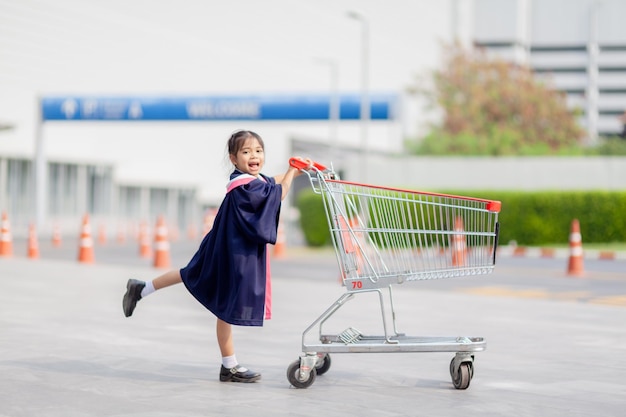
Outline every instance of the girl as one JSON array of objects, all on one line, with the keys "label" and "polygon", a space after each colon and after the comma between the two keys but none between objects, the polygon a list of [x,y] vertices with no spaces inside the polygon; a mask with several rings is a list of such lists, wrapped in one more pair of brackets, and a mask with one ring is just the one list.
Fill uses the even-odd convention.
[{"label": "girl", "polygon": [[169,271],[149,282],[130,279],[127,283],[127,290],[123,298],[123,309],[126,317],[131,316],[139,300],[159,289],[183,282],[191,294],[217,317],[216,331],[218,343],[222,357],[222,364],[219,377],[220,381],[255,382],[261,378],[260,374],[242,367],[236,359],[231,325],[262,326],[264,320],[271,317],[269,264],[267,260],[267,244],[276,242],[281,203],[286,196],[294,178],[300,171],[290,166],[285,174],[273,178],[260,174],[265,162],[263,139],[255,132],[242,130],[232,134],[228,141],[228,152],[230,160],[235,168],[227,185],[227,193],[219,209],[212,229],[204,238],[197,251],[187,266],[179,270]]}]

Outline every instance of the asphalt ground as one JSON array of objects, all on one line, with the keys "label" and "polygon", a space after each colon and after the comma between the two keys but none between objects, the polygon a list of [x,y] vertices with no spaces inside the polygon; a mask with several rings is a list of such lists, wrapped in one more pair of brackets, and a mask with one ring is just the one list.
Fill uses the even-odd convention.
[{"label": "asphalt ground", "polygon": [[[163,271],[153,268],[149,259],[141,259],[134,243],[95,246],[95,264],[77,263],[78,247],[65,240],[63,248],[41,247],[41,259],[28,259],[17,252],[12,258],[0,258],[0,416],[329,416],[504,416],[623,416],[626,403],[626,308],[626,264],[622,261],[586,262],[584,277],[567,276],[563,260],[500,258],[493,275],[414,282],[395,287],[395,305],[399,330],[411,336],[481,336],[487,340],[487,350],[476,353],[474,377],[467,391],[453,388],[448,367],[453,353],[382,353],[332,354],[332,367],[307,389],[294,389],[286,379],[287,366],[301,355],[301,332],[346,290],[340,284],[333,252],[288,249],[286,258],[273,260],[273,318],[261,328],[234,327],[237,356],[242,364],[263,374],[262,381],[252,384],[221,383],[218,379],[220,360],[214,332],[215,319],[180,286],[165,289],[141,300],[133,317],[125,319],[120,305],[127,278],[150,279]],[[374,294],[359,294],[333,315],[324,328],[330,333],[354,326],[366,334],[380,334],[381,312]],[[172,243],[172,265],[183,265],[193,253],[196,243]]]}]

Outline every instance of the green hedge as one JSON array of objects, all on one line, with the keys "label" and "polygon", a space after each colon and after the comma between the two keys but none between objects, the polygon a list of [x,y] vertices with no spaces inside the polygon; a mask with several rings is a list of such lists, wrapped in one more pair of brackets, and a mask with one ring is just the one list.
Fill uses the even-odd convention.
[{"label": "green hedge", "polygon": [[[499,217],[500,225],[500,244],[506,244],[513,239],[520,245],[541,245],[568,242],[572,219],[579,220],[584,243],[601,243],[626,242],[626,191],[554,191],[526,192],[465,190],[461,191],[445,190],[444,193],[498,200],[502,201],[502,209]],[[321,196],[315,194],[311,191],[303,191],[298,197],[296,204],[300,212],[301,226],[307,243],[311,246],[321,246],[330,244],[330,234]]]},{"label": "green hedge", "polygon": [[605,191],[552,191],[530,192],[505,192],[481,191],[472,193],[484,198],[502,200],[502,210],[499,218],[501,227],[500,241],[503,245],[514,239],[519,245],[536,245],[568,242],[572,219],[579,219],[583,243],[603,243],[626,242],[626,191],[611,192]]},{"label": "green hedge", "polygon": [[309,246],[318,247],[332,244],[329,227],[321,195],[316,194],[311,190],[306,190],[299,193],[296,202],[297,207],[300,213],[300,223],[303,234],[306,241]]}]

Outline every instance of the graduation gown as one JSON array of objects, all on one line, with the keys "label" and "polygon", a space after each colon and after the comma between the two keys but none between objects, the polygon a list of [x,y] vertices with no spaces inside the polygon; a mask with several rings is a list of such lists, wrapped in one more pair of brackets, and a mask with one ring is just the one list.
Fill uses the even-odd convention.
[{"label": "graduation gown", "polygon": [[262,326],[265,318],[269,318],[270,310],[269,268],[267,246],[276,242],[281,203],[282,187],[272,178],[261,175],[263,180],[235,170],[227,187],[228,191],[216,215],[212,229],[204,238],[188,265],[180,270],[182,280],[189,291],[196,299],[220,319],[234,325],[255,326]]}]

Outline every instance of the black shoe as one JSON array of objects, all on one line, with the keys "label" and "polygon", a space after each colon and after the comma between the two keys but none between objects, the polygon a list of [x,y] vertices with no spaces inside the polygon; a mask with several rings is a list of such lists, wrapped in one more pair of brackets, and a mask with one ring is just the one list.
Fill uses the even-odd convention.
[{"label": "black shoe", "polygon": [[226,368],[222,365],[220,372],[220,381],[225,382],[236,382],[251,383],[257,381],[261,378],[261,374],[254,372],[249,370],[241,371],[242,367],[238,365],[230,369]]},{"label": "black shoe", "polygon": [[127,283],[127,291],[124,295],[123,300],[123,308],[125,316],[128,317],[132,315],[137,303],[141,298],[141,292],[145,286],[145,282],[133,279],[129,279]]}]

